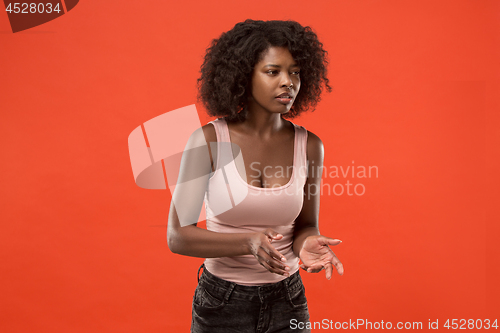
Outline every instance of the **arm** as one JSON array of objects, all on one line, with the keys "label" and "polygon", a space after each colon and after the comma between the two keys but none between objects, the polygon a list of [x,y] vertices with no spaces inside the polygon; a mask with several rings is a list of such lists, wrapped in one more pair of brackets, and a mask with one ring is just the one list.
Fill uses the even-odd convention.
[{"label": "arm", "polygon": [[196,224],[199,217],[213,163],[212,154],[206,142],[216,142],[215,130],[212,125],[207,125],[193,133],[188,142],[182,156],[178,180],[172,198],[168,219],[167,236],[168,246],[172,252],[183,255],[206,258],[221,257],[229,257],[250,254],[254,255],[260,263],[270,271],[274,273],[286,275],[289,269],[287,265],[283,263],[284,258],[271,244],[272,240],[284,237],[270,229],[257,233],[241,233],[231,234],[214,232],[200,228]]},{"label": "arm", "polygon": [[341,241],[320,235],[318,224],[320,201],[321,185],[324,151],[323,145],[320,139],[312,133],[308,131],[307,154],[309,162],[308,177],[304,189],[305,196],[302,210],[295,222],[293,251],[302,261],[304,265],[300,266],[309,272],[318,272],[324,268],[326,272],[326,278],[330,280],[334,264],[339,274],[343,275],[343,267],[341,263],[329,247],[329,245],[338,245]]}]

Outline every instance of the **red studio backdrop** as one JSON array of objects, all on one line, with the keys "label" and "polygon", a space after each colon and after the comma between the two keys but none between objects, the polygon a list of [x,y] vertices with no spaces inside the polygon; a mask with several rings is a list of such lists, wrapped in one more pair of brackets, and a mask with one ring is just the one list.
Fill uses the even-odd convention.
[{"label": "red studio backdrop", "polygon": [[[321,137],[325,147],[325,167],[333,172],[325,177],[320,216],[320,231],[324,234],[344,241],[333,249],[345,266],[345,274],[327,281],[323,274],[303,274],[312,322],[345,323],[351,321],[406,323],[421,322],[423,330],[436,321],[442,331],[448,319],[469,329],[500,319],[499,292],[499,216],[500,2],[495,0],[464,0],[292,1],[276,4],[265,1],[158,1],[142,2],[110,1],[80,1],[73,9],[45,23],[14,33],[7,11],[0,11],[1,209],[1,291],[0,332],[187,332],[190,326],[192,298],[197,281],[196,272],[203,259],[178,256],[169,251],[166,240],[166,225],[171,196],[169,190],[147,190],[135,185],[127,143],[128,135],[144,122],[172,110],[196,103],[201,124],[211,121],[196,98],[196,81],[204,52],[211,40],[244,19],[291,19],[314,28],[330,55],[329,78],[334,91],[324,95],[316,110],[293,120]],[[351,170],[371,167],[372,173],[360,178]]]}]

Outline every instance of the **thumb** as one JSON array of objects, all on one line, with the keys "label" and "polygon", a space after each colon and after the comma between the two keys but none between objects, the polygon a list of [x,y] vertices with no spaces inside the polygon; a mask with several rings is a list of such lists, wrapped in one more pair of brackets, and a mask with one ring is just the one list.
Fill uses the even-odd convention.
[{"label": "thumb", "polygon": [[279,233],[272,229],[269,228],[265,230],[264,231],[263,233],[271,239],[279,239],[283,237],[283,235]]},{"label": "thumb", "polygon": [[341,243],[342,243],[342,241],[338,239],[335,239],[324,236],[321,236],[318,240],[321,245],[333,245],[331,246],[337,245]]}]

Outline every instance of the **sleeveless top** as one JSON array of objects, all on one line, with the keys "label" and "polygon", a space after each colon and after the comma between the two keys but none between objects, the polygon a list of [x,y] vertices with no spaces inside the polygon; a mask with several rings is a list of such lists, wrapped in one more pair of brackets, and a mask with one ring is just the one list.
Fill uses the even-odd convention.
[{"label": "sleeveless top", "polygon": [[[303,205],[304,187],[307,177],[307,163],[306,159],[307,143],[307,132],[304,127],[293,124],[295,131],[293,165],[292,175],[288,183],[280,187],[262,188],[250,185],[239,174],[236,163],[241,162],[241,154],[233,158],[227,122],[221,118],[210,122],[214,125],[217,138],[217,158],[215,171],[211,173],[205,195],[206,225],[208,230],[223,233],[242,233],[260,232],[270,227],[284,236],[279,240],[273,240],[271,244],[287,259],[286,263],[290,268],[290,275],[296,272],[299,268],[299,258],[293,253],[292,246],[295,220],[301,211]],[[261,265],[252,254],[232,257],[210,258],[205,259],[205,266],[208,271],[219,278],[239,284],[252,286],[278,282],[287,277],[270,272]]]}]

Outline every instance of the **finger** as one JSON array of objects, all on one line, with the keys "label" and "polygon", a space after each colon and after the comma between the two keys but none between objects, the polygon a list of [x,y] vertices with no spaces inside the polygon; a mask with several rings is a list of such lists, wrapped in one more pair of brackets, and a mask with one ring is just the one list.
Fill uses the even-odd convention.
[{"label": "finger", "polygon": [[307,267],[303,264],[300,264],[299,267],[302,268],[302,269],[307,271]]},{"label": "finger", "polygon": [[265,247],[264,246],[266,245],[264,245],[260,248],[263,248],[265,252],[266,252],[272,257],[279,261],[284,262],[286,262],[286,257],[282,255],[279,251],[277,251],[275,247],[269,244]]},{"label": "finger", "polygon": [[343,242],[342,241],[338,239],[335,239],[324,236],[323,236],[317,240],[322,245],[330,245],[334,246],[339,244]]},{"label": "finger", "polygon": [[265,230],[264,231],[263,233],[271,239],[280,239],[284,236],[281,234],[280,234],[274,230],[269,228]]},{"label": "finger", "polygon": [[265,258],[262,257],[258,258],[258,260],[261,265],[269,271],[280,275],[289,276],[289,272],[287,270],[281,269],[277,267],[273,266],[273,261],[275,261],[271,258]]},{"label": "finger", "polygon": [[343,275],[344,274],[344,270],[343,265],[335,255],[334,256],[331,262],[335,267],[339,275]]},{"label": "finger", "polygon": [[332,274],[333,268],[331,263],[327,263],[325,266],[325,273],[327,280],[330,280],[332,276]]},{"label": "finger", "polygon": [[322,269],[322,268],[317,269],[313,269],[309,268],[307,270],[308,273],[318,273],[323,270]]},{"label": "finger", "polygon": [[274,246],[268,245],[267,248],[263,247],[261,247],[262,253],[260,254],[259,255],[266,260],[269,260],[269,265],[284,270],[290,270],[289,265],[285,264],[286,258],[273,247]]},{"label": "finger", "polygon": [[323,268],[323,265],[319,264],[315,264],[315,265],[310,266],[307,268],[307,272],[310,273],[316,273],[320,272]]}]

